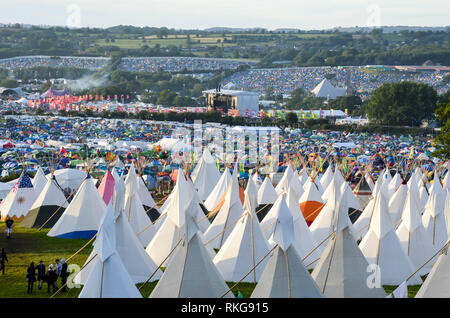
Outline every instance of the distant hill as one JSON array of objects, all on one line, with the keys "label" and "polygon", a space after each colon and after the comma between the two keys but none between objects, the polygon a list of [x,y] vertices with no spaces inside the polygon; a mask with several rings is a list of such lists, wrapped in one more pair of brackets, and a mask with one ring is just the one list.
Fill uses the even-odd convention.
[{"label": "distant hill", "polygon": [[[377,27],[377,29],[382,29],[384,34],[385,33],[389,33],[398,32],[404,30],[413,31],[417,32],[418,31],[431,31],[435,32],[442,31],[450,31],[450,26],[436,27],[432,27],[410,26],[379,26],[381,27]],[[361,27],[355,26],[357,27],[339,27],[333,28],[333,30],[337,30],[341,32],[348,32],[352,33],[357,32],[370,32],[374,29],[370,27]]]}]

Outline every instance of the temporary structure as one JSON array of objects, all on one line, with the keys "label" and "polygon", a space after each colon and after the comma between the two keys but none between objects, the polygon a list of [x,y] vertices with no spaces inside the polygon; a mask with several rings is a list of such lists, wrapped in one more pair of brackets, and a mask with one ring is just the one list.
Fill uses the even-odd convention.
[{"label": "temporary structure", "polygon": [[156,233],[146,248],[147,253],[156,264],[162,264],[163,267],[169,262],[170,258],[167,258],[171,251],[182,238],[186,231],[180,227],[185,224],[186,213],[192,202],[194,193],[194,189],[188,183],[181,168],[178,170],[177,181],[170,197],[170,201],[166,209],[167,217],[165,217]]},{"label": "temporary structure", "polygon": [[332,167],[333,166],[329,165],[325,172],[320,180],[320,182],[322,186],[323,189],[327,189],[327,188],[329,184],[333,178],[334,173],[333,172]]},{"label": "temporary structure", "polygon": [[46,185],[47,183],[47,179],[41,167],[38,167],[37,171],[32,181],[32,183],[35,189],[37,195],[39,195]]},{"label": "temporary structure", "polygon": [[450,256],[447,244],[438,258],[436,262],[433,266],[431,272],[430,272],[419,290],[416,295],[416,298],[450,298]]},{"label": "temporary structure", "polygon": [[291,180],[294,174],[294,172],[291,165],[289,164],[284,172],[283,176],[277,185],[275,189],[277,196],[278,196],[283,193],[287,193],[288,189],[290,185]]},{"label": "temporary structure", "polygon": [[90,175],[88,175],[82,183],[79,189],[65,211],[56,223],[48,233],[48,236],[64,238],[91,238],[96,234],[103,216],[106,209],[106,206],[103,200],[91,179]]},{"label": "temporary structure", "polygon": [[42,225],[45,228],[50,228],[54,226],[68,206],[67,201],[61,189],[57,183],[56,179],[53,175],[52,178],[47,180],[47,184],[40,193],[21,223],[19,224],[23,227],[32,228],[40,228]]},{"label": "temporary structure", "polygon": [[368,183],[367,182],[366,178],[362,177],[358,184],[356,186],[353,191],[362,209],[366,207],[372,196],[372,191]]},{"label": "temporary structure", "polygon": [[239,191],[240,189],[238,182],[237,175],[238,171],[235,168],[229,185],[226,191],[222,206],[211,224],[204,233],[204,239],[208,242],[210,241],[212,248],[220,249],[232,231],[238,220],[244,213]]},{"label": "temporary structure", "polygon": [[293,218],[294,228],[294,240],[292,244],[295,248],[297,252],[298,256],[304,259],[305,264],[310,264],[307,268],[312,268],[316,265],[314,261],[320,257],[319,249],[316,249],[318,243],[314,241],[312,234],[302,214],[296,198],[292,187],[291,187],[286,197],[286,202],[289,209],[292,214]]},{"label": "temporary structure", "polygon": [[244,210],[247,210],[252,212],[256,212],[256,208],[258,205],[258,197],[257,199],[258,194],[258,190],[256,185],[252,178],[249,178],[247,184],[245,192],[244,204],[243,206]]},{"label": "temporary structure", "polygon": [[231,179],[231,175],[228,167],[226,167],[221,177],[212,191],[204,203],[205,207],[210,211],[212,211],[217,205],[228,187]]},{"label": "temporary structure", "polygon": [[398,171],[394,176],[390,182],[388,186],[389,192],[391,195],[395,193],[400,185],[403,183],[403,180],[401,175]]},{"label": "temporary structure", "polygon": [[[189,207],[184,218],[176,217],[179,222],[177,225],[185,229],[184,233],[177,244],[169,253],[172,252],[173,256],[170,260],[161,278],[150,295],[150,298],[216,298],[221,296],[226,293],[229,289],[224,279],[218,270],[214,265],[206,248],[199,234],[195,213],[192,214]],[[234,297],[229,292],[223,297]],[[196,208],[196,203],[190,205]]]},{"label": "temporary structure", "polygon": [[[240,280],[256,266],[269,251],[269,246],[254,212],[246,210],[244,216],[239,220],[218,252],[213,261],[219,271],[226,281],[236,282]],[[267,259],[264,259],[256,268],[253,272],[242,280],[244,282],[257,282],[264,269]]]},{"label": "temporary structure", "polygon": [[328,201],[322,209],[320,214],[318,215],[310,226],[310,230],[313,238],[315,242],[321,242],[330,240],[331,235],[335,229],[336,219],[338,212],[337,208],[343,206],[338,204],[340,200],[347,199],[342,197],[340,190],[341,184],[340,186],[339,182],[336,177],[334,177],[328,187],[331,191]]},{"label": "temporary structure", "polygon": [[106,205],[108,205],[113,195],[114,191],[115,180],[108,168],[98,188],[98,190]]},{"label": "temporary structure", "polygon": [[[376,199],[373,213],[368,232],[362,240],[359,246],[362,252],[369,264],[375,264],[379,266],[380,280],[382,285],[399,285],[416,270],[404,251],[398,238],[394,230],[388,211],[388,204],[381,190]],[[420,285],[422,281],[419,275],[415,274],[407,283],[411,285]]]},{"label": "temporary structure", "polygon": [[381,285],[368,286],[368,263],[358,246],[351,232],[351,223],[348,218],[345,199],[338,202],[336,209],[338,213],[336,220],[336,232],[329,241],[325,249],[320,258],[319,262],[312,273],[313,278],[325,296],[333,298],[366,298],[385,297],[386,295]]},{"label": "temporary structure", "polygon": [[156,203],[151,195],[148,190],[147,187],[144,182],[142,176],[138,176],[138,191],[139,197],[142,203],[147,215],[151,220],[153,222],[159,218],[160,214],[159,210]]},{"label": "temporary structure", "polygon": [[91,260],[93,264],[86,282],[78,298],[141,298],[142,296],[129,275],[116,250],[116,236],[114,222],[114,214],[112,204],[109,204],[100,225],[94,247],[95,255]]},{"label": "temporary structure", "polygon": [[445,204],[449,202],[449,197],[442,187],[436,172],[435,173],[434,180],[432,185],[430,188],[430,194],[425,206],[425,210],[422,217],[422,221],[425,229],[435,249],[440,249],[446,242],[448,238],[448,232],[445,211]]},{"label": "temporary structure", "polygon": [[[432,242],[431,232],[426,232],[422,222],[420,211],[416,201],[412,196],[412,192],[409,190],[404,207],[400,225],[396,231],[396,233],[406,254],[410,259],[415,268],[419,268],[423,264],[436,252]],[[432,263],[428,263],[427,266],[423,267],[419,272],[420,275],[428,274],[431,269]],[[445,232],[446,234],[446,228],[444,228]]]},{"label": "temporary structure", "polygon": [[[121,188],[119,182],[117,187],[115,186],[113,201],[115,223],[114,224],[116,236],[115,246],[117,254],[119,255],[122,262],[134,283],[138,283],[145,282],[154,273],[151,281],[159,279],[161,275],[161,270],[157,271],[157,266],[150,258],[143,248],[141,243],[133,231],[123,212],[123,196],[126,188]],[[91,261],[96,255],[96,250],[94,249],[86,261],[83,268],[74,278],[74,282],[78,284],[85,284],[94,265]]]},{"label": "temporary structure", "polygon": [[258,191],[258,204],[257,211],[259,211],[257,215],[258,218],[261,222],[271,208],[277,197],[277,193],[274,188],[272,184],[271,180],[267,175]]},{"label": "temporary structure", "polygon": [[364,177],[366,180],[368,184],[372,191],[373,191],[375,184],[372,178],[368,172]]},{"label": "temporary structure", "polygon": [[202,156],[191,175],[192,180],[196,189],[201,200],[206,200],[218,182],[221,177],[216,165],[215,161],[207,147],[206,147],[203,152]]},{"label": "temporary structure", "polygon": [[312,182],[307,182],[304,185],[304,189],[305,191],[299,200],[300,208],[307,223],[309,225],[314,221],[317,216],[321,211],[325,204],[321,197],[321,195],[317,189],[315,184]]},{"label": "temporary structure", "polygon": [[70,168],[61,169],[57,170],[53,173],[62,189],[69,194],[78,189],[83,181],[86,177],[86,172],[84,171]]},{"label": "temporary structure", "polygon": [[260,278],[252,294],[251,298],[321,298],[323,295],[307,270],[296,250],[293,244],[295,240],[293,216],[288,209],[281,209],[278,214],[270,240],[273,245],[275,245],[275,249],[270,257]]},{"label": "temporary structure", "polygon": [[394,228],[396,227],[395,224],[399,222],[401,219],[407,196],[408,196],[408,187],[405,181],[401,183],[394,195],[390,198],[389,203],[389,212],[391,219],[392,223],[394,224]]},{"label": "temporary structure", "polygon": [[157,230],[157,226],[149,226],[152,222],[145,212],[142,202],[141,202],[138,190],[138,181],[134,166],[133,164],[132,164],[125,180],[125,186],[126,188],[124,206],[124,212],[135,233],[144,247],[147,246],[155,234]]},{"label": "temporary structure", "polygon": [[372,198],[366,206],[361,214],[353,225],[354,231],[355,236],[362,238],[368,231],[369,226],[371,221],[375,206],[376,199],[380,193],[382,183],[382,179],[378,179],[372,192]]},{"label": "temporary structure", "polygon": [[30,208],[36,199],[37,195],[35,190],[27,173],[23,172],[20,178],[19,178],[6,197],[2,202],[0,206],[1,218],[3,221],[9,217],[15,220],[22,220],[23,218],[28,212]]}]

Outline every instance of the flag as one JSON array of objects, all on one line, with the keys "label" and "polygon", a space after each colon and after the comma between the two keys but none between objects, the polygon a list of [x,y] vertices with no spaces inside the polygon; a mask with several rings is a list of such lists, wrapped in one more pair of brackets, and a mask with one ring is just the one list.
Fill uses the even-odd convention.
[{"label": "flag", "polygon": [[409,159],[412,159],[414,156],[414,146],[411,146],[410,149]]},{"label": "flag", "polygon": [[24,173],[18,182],[18,188],[33,188],[33,186],[30,178],[27,173]]}]

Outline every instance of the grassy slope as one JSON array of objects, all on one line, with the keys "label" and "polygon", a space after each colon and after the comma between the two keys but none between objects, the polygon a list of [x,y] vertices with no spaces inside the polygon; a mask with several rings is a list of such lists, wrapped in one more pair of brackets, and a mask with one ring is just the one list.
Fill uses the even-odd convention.
[{"label": "grassy slope", "polygon": [[[48,230],[27,229],[15,224],[11,240],[6,239],[4,222],[0,222],[0,246],[5,248],[9,261],[6,265],[6,270],[5,275],[0,275],[0,298],[13,297],[17,298],[28,297],[48,297],[52,294],[47,294],[47,286],[45,283],[42,290],[38,290],[36,283],[32,295],[27,295],[27,282],[25,277],[27,267],[32,261],[37,265],[39,260],[43,260],[45,265],[54,264],[56,258],[66,258],[66,259],[86,244],[87,240],[81,239],[63,239],[47,237]],[[240,291],[244,298],[250,297],[255,285],[251,283],[239,283],[232,291],[235,295]],[[84,263],[93,248],[89,246],[69,261],[69,264],[76,264],[81,267]],[[57,297],[77,297],[81,289],[73,288],[64,293],[60,293]],[[156,284],[156,282],[145,284],[141,291],[143,296],[148,297]],[[409,297],[414,297],[420,286],[408,286]],[[387,293],[391,293],[397,286],[384,286]],[[232,287],[235,283],[227,282],[228,286]],[[60,279],[57,286],[61,286]],[[137,286],[141,287],[142,283]]]}]

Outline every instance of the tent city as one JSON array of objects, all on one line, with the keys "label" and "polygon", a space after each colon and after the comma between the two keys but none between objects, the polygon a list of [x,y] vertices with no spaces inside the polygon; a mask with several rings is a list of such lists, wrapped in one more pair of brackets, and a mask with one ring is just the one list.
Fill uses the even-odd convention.
[{"label": "tent city", "polygon": [[[222,311],[270,312],[270,298],[450,298],[450,50],[449,5],[444,1],[409,1],[406,9],[403,1],[322,1],[318,3],[251,1],[120,1],[109,6],[100,0],[44,1],[19,0],[0,10],[0,298],[187,298],[176,311],[213,314]],[[233,303],[210,302],[234,298]],[[260,301],[238,303],[247,297]],[[209,302],[194,302],[195,297]]]}]

